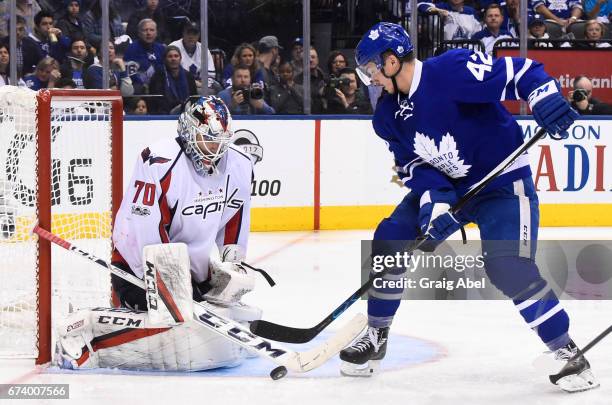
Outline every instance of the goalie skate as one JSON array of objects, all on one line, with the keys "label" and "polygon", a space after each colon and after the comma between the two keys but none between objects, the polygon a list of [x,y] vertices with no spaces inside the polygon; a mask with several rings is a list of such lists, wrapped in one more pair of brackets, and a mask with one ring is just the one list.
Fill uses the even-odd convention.
[{"label": "goalie skate", "polygon": [[340,359],[342,360],[340,372],[343,376],[360,377],[369,377],[376,373],[379,368],[380,364],[386,353],[389,328],[380,328],[368,327],[366,333],[349,347],[340,352]]},{"label": "goalie skate", "polygon": [[593,374],[589,363],[585,357],[581,355],[572,360],[570,359],[578,353],[578,348],[572,340],[570,343],[554,352],[554,359],[565,364],[559,373],[549,376],[551,383],[557,385],[564,391],[571,393],[589,390],[599,387],[599,382]]}]

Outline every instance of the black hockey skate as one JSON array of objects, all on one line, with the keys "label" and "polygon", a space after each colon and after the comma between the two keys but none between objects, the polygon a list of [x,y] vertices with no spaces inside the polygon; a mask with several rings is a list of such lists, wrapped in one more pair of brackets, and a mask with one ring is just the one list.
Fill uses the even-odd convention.
[{"label": "black hockey skate", "polygon": [[549,376],[551,383],[557,385],[563,390],[570,393],[584,391],[599,387],[599,383],[591,371],[589,361],[581,354],[571,361],[572,357],[578,353],[579,349],[572,340],[567,345],[553,352],[555,360],[565,363],[559,373]]},{"label": "black hockey skate", "polygon": [[370,377],[377,370],[381,360],[385,357],[388,339],[389,327],[381,328],[368,327],[366,333],[349,347],[340,351],[340,359],[342,360],[341,369],[341,374],[347,376]]}]

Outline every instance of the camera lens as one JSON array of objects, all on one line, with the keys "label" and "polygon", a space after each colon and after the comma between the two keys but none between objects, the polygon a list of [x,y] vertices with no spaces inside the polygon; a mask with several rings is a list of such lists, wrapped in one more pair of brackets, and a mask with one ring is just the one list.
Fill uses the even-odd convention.
[{"label": "camera lens", "polygon": [[250,90],[250,98],[254,100],[258,100],[263,98],[264,94],[263,95],[263,90],[261,87],[253,85]]},{"label": "camera lens", "polygon": [[587,94],[585,90],[583,89],[578,89],[573,92],[573,96],[572,97],[574,102],[579,102],[584,100],[587,99]]}]

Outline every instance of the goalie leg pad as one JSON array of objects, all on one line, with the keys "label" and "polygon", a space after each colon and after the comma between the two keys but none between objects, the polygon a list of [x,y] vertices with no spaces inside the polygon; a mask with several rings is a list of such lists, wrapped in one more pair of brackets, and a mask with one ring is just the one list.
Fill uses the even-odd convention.
[{"label": "goalie leg pad", "polygon": [[[122,309],[97,308],[90,310],[80,310],[70,315],[57,329],[56,364],[61,368],[77,369],[108,368],[154,371],[196,371],[224,367],[232,367],[241,364],[248,354],[246,350],[211,331],[189,322],[170,328],[158,328],[152,327],[147,313]],[[218,309],[227,316],[231,316],[231,309]]]}]

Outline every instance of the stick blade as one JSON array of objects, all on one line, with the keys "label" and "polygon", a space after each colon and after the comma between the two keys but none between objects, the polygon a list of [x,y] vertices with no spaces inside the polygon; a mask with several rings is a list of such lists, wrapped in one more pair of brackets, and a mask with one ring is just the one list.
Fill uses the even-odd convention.
[{"label": "stick blade", "polygon": [[263,320],[256,320],[250,323],[250,331],[255,334],[261,337],[272,340],[282,342],[299,344],[309,342],[321,332],[316,326],[312,328],[295,328],[282,325]]}]

